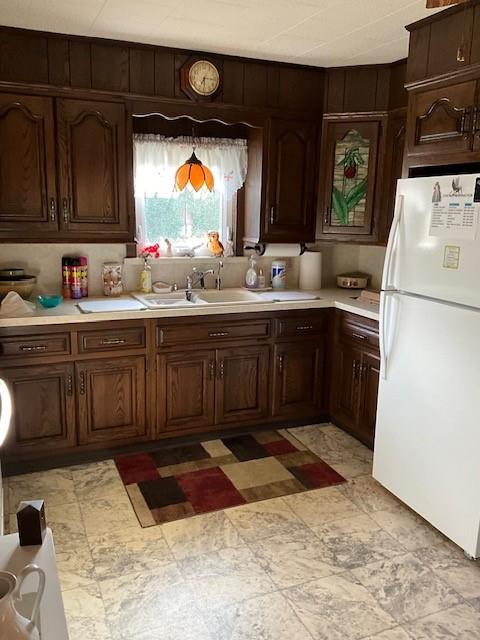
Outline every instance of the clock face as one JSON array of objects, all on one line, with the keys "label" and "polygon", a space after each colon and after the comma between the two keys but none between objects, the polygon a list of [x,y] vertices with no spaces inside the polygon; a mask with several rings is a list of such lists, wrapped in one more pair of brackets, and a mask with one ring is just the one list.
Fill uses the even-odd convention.
[{"label": "clock face", "polygon": [[217,68],[210,62],[206,60],[199,60],[192,65],[189,71],[188,79],[191,87],[198,95],[205,96],[213,95],[218,89],[220,82],[220,77]]}]

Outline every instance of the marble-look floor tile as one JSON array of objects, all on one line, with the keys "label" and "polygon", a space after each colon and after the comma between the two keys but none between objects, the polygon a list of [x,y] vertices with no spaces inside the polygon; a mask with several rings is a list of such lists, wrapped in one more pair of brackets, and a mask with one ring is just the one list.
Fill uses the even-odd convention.
[{"label": "marble-look floor tile", "polygon": [[401,504],[399,500],[384,488],[371,476],[361,476],[339,486],[338,489],[361,509],[366,512],[369,513],[396,507]]},{"label": "marble-look floor tile", "polygon": [[467,605],[463,604],[434,614],[416,621],[406,626],[406,629],[414,640],[477,640],[480,636],[480,613]]},{"label": "marble-look floor tile", "polygon": [[381,529],[367,514],[360,515],[324,524],[320,527],[313,527],[314,531],[331,554],[336,565],[345,569],[351,569],[375,562],[404,554],[406,550],[386,532]]},{"label": "marble-look floor tile", "polygon": [[350,500],[341,493],[337,487],[330,487],[284,497],[286,503],[303,522],[310,526],[316,526],[321,525],[327,522],[362,514],[362,511]]},{"label": "marble-look floor tile", "polygon": [[468,600],[480,598],[480,560],[471,560],[466,557],[461,549],[452,543],[445,540],[442,544],[420,550],[415,553],[415,557],[432,570],[451,587],[464,598]]},{"label": "marble-look floor tile", "polygon": [[224,548],[240,546],[243,542],[236,528],[225,514],[225,512],[220,511],[163,524],[162,528],[165,538],[175,558],[182,559],[187,557],[216,551]]},{"label": "marble-look floor tile", "polygon": [[161,621],[157,621],[160,626],[150,628],[141,632],[128,636],[128,640],[217,640],[210,633],[205,622],[200,617],[197,611],[192,617],[181,616],[174,620],[170,619],[166,625],[161,624]]},{"label": "marble-look floor tile", "polygon": [[342,571],[335,563],[333,556],[312,530],[305,526],[292,533],[274,535],[268,538],[250,541],[249,546],[261,566],[279,589],[295,586],[313,579],[327,576]]},{"label": "marble-look floor tile", "polygon": [[176,563],[172,563],[159,568],[132,574],[121,575],[116,578],[103,580],[99,582],[107,617],[113,637],[117,639],[128,639],[137,634],[160,628],[164,629],[177,625],[184,619],[195,618],[199,613],[195,607],[193,593],[188,587],[183,580]]},{"label": "marble-look floor tile", "polygon": [[106,497],[126,494],[124,486],[113,460],[103,461],[71,467],[71,470],[75,493],[80,501],[94,501]]},{"label": "marble-look floor tile", "polygon": [[325,577],[287,590],[283,592],[294,609],[300,619],[310,632],[315,640],[357,640],[395,626],[393,618],[383,610],[368,591],[348,574]]},{"label": "marble-look floor tile", "polygon": [[468,602],[474,609],[480,612],[480,597],[478,598],[469,599]]},{"label": "marble-look floor tile", "polygon": [[244,505],[230,509],[225,512],[229,519],[237,529],[244,540],[256,540],[278,534],[294,533],[295,531],[303,529],[303,524],[296,514],[295,515],[283,498],[273,498],[275,499],[266,500]]},{"label": "marble-look floor tile", "polygon": [[458,594],[410,553],[400,557],[375,563],[352,571],[357,580],[368,589],[385,610],[389,612],[398,623],[402,624],[433,613],[454,605],[459,602]]},{"label": "marble-look floor tile", "polygon": [[66,591],[62,593],[69,632],[69,640],[85,640],[86,638],[98,640],[112,640],[106,618],[105,610],[101,595],[97,584],[93,583],[87,586]]},{"label": "marble-look floor tile", "polygon": [[106,533],[121,528],[138,526],[138,522],[127,494],[124,495],[109,496],[93,501],[82,501],[80,504],[81,511],[86,532],[89,537],[99,534]]},{"label": "marble-look floor tile", "polygon": [[236,604],[210,613],[207,617],[207,623],[215,640],[303,640],[311,639],[311,635],[300,621],[284,596],[277,592]]},{"label": "marble-look floor tile", "polygon": [[164,538],[161,527],[157,526],[142,529],[139,525],[134,527],[120,528],[112,532],[88,537],[88,541],[95,566],[95,574],[98,579],[113,578],[130,573],[135,573],[156,569],[173,561],[173,557]]},{"label": "marble-look floor tile", "polygon": [[311,447],[312,451],[320,457],[346,479],[349,480],[366,475],[371,476],[373,463],[373,455],[371,451],[364,446],[357,443],[356,447],[346,449],[332,450],[325,453],[320,453],[320,450],[315,447]]},{"label": "marble-look floor tile", "polygon": [[204,555],[187,558],[179,562],[179,566],[187,583],[194,592],[202,610],[208,610],[226,606],[248,599],[260,596],[276,590],[275,586],[264,570],[259,565],[252,552],[245,547],[225,549]]},{"label": "marble-look floor tile", "polygon": [[321,456],[321,452],[325,453],[335,451],[342,451],[354,448],[359,446],[359,441],[335,426],[327,423],[328,424],[311,425],[303,427],[292,428],[288,430],[291,434],[312,450],[317,449],[319,453],[317,455]]},{"label": "marble-look floor tile", "polygon": [[401,627],[396,627],[365,638],[362,640],[413,640],[411,636]]},{"label": "marble-look floor tile", "polygon": [[10,477],[8,486],[9,490],[9,506],[11,513],[15,513],[18,507],[19,502],[23,501],[43,499],[47,509],[51,506],[71,503],[77,501],[77,497],[74,491],[74,486],[71,471],[67,469],[53,469],[45,471]]},{"label": "marble-look floor tile", "polygon": [[438,544],[445,540],[441,533],[436,530],[432,526],[411,510],[403,506],[398,506],[386,510],[376,511],[370,514],[377,523],[403,546],[409,551],[413,551]]},{"label": "marble-look floor tile", "polygon": [[95,573],[93,560],[88,546],[84,545],[76,545],[76,549],[64,550],[56,550],[56,562],[62,591],[84,587],[95,581]]}]

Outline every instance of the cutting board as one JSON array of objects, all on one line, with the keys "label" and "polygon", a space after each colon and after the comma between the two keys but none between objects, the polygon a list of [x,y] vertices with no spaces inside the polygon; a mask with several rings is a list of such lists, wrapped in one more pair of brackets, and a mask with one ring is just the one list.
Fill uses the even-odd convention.
[{"label": "cutting board", "polygon": [[78,303],[78,308],[84,313],[102,313],[128,311],[144,310],[147,308],[137,300],[129,299],[110,299],[106,298],[105,300],[83,301]]}]

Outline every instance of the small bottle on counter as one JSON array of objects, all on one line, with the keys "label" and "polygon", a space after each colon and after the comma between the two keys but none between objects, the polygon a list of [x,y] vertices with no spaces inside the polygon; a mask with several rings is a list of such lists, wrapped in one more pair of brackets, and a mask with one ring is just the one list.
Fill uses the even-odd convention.
[{"label": "small bottle on counter", "polygon": [[66,256],[62,258],[62,291],[64,299],[71,299],[71,285],[70,281],[71,277],[71,258]]},{"label": "small bottle on counter", "polygon": [[88,297],[88,259],[84,256],[79,257],[81,272],[80,276],[81,280],[80,284],[81,290],[81,297]]},{"label": "small bottle on counter", "polygon": [[262,289],[264,289],[266,285],[266,282],[264,273],[262,268],[260,268],[259,271],[258,275],[257,288]]},{"label": "small bottle on counter", "polygon": [[71,299],[78,299],[82,298],[81,279],[82,269],[79,258],[72,259],[71,274]]},{"label": "small bottle on counter", "polygon": [[152,278],[151,267],[148,263],[148,258],[146,255],[144,258],[144,265],[143,269],[140,274],[140,291],[143,293],[152,293]]}]

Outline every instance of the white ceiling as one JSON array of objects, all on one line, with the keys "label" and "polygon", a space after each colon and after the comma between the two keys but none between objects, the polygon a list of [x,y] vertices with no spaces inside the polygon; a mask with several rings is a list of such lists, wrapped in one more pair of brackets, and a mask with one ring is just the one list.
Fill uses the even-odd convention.
[{"label": "white ceiling", "polygon": [[408,35],[403,26],[433,13],[425,8],[425,0],[0,0],[0,22],[5,25],[64,33],[119,39],[258,58],[319,66],[348,65],[390,62],[407,56]]}]

